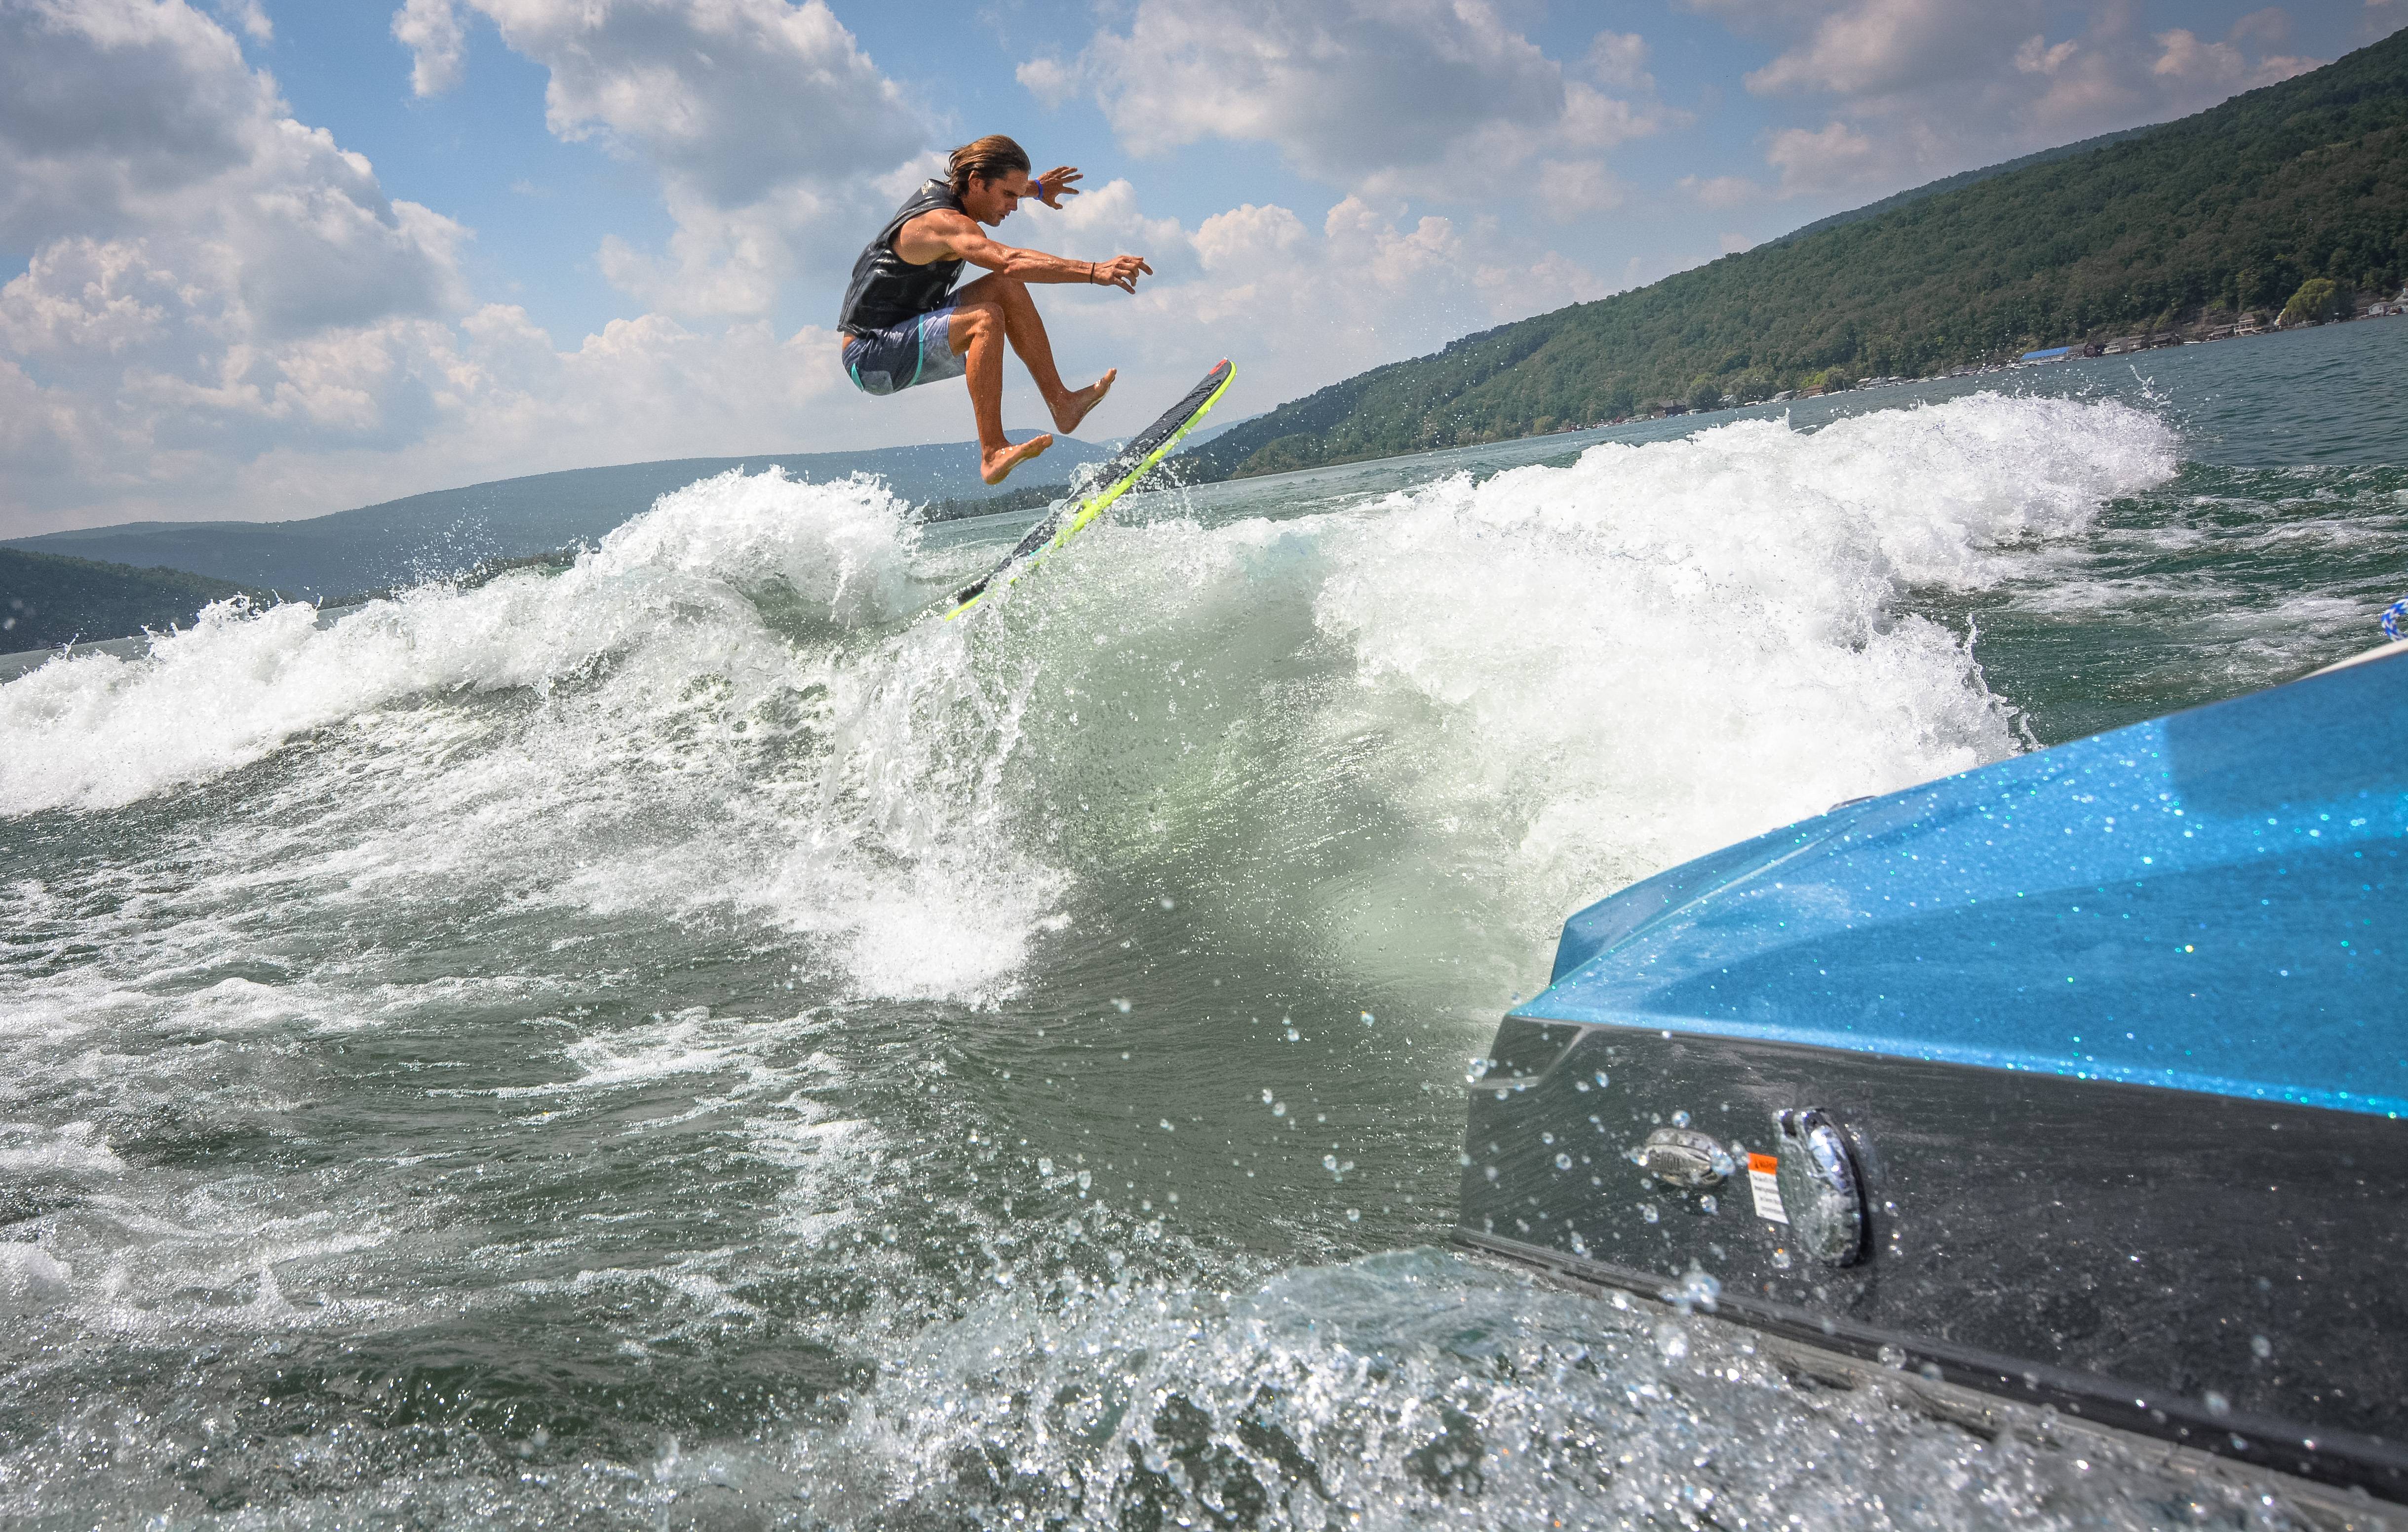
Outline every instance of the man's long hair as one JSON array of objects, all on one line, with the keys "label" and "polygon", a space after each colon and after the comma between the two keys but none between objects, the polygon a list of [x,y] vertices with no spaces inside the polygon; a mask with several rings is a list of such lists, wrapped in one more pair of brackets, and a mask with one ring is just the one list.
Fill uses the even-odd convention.
[{"label": "man's long hair", "polygon": [[971,175],[991,182],[1015,170],[1029,173],[1032,165],[1025,151],[1010,137],[998,134],[985,136],[953,150],[949,156],[949,174],[951,189],[957,197],[967,193]]}]

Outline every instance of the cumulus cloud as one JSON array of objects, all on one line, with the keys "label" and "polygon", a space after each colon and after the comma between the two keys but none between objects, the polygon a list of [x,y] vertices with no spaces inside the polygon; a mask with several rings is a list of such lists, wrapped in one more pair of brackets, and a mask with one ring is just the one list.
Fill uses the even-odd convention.
[{"label": "cumulus cloud", "polygon": [[1693,175],[1681,178],[1676,184],[1681,191],[1705,207],[1721,209],[1744,206],[1760,201],[1767,195],[1767,190],[1746,177],[1729,175],[1707,178]]},{"label": "cumulus cloud", "polygon": [[[303,515],[478,477],[637,457],[764,450],[813,435],[828,444],[870,423],[834,366],[835,337],[812,328],[781,338],[757,322],[698,332],[657,313],[621,322],[560,351],[517,309],[473,304],[458,266],[466,230],[428,208],[386,195],[367,161],[291,116],[269,76],[250,68],[220,15],[242,24],[242,7],[203,11],[176,0],[0,0],[0,242],[32,253],[0,290],[0,525],[14,533],[139,517]],[[933,399],[889,411],[882,429],[938,428]]]},{"label": "cumulus cloud", "polygon": [[1651,50],[1639,34],[1620,34],[1610,31],[1600,32],[1593,40],[1583,61],[1586,70],[1598,83],[1654,92],[1654,81],[1646,67]]},{"label": "cumulus cloud", "polygon": [[1821,104],[1824,121],[1775,129],[1766,138],[1766,161],[1780,173],[1781,195],[1884,191],[2107,131],[2187,115],[2245,90],[2301,73],[2320,62],[2286,52],[2290,19],[2279,7],[2243,16],[2222,39],[2202,38],[2187,29],[2148,32],[2136,0],[2087,0],[2069,31],[2061,28],[2066,7],[2036,0],[1991,0],[1971,7],[1955,0],[1692,0],[1744,36],[1771,40],[1780,51],[1744,81],[1756,95]]},{"label": "cumulus cloud", "polygon": [[[0,388],[14,423],[4,437],[9,503],[20,509],[175,483],[212,455],[242,459],[278,441],[391,441],[423,388],[403,358],[468,301],[456,257],[467,232],[428,208],[386,196],[367,161],[291,117],[268,75],[250,69],[226,26],[179,0],[21,0],[0,6],[0,245],[30,251],[24,269],[0,287]],[[249,24],[248,7],[222,7],[236,24]]]},{"label": "cumulus cloud", "polygon": [[1552,159],[1538,165],[1537,186],[1539,206],[1556,222],[1569,222],[1621,206],[1625,195],[1621,182],[1600,160],[1560,161]]},{"label": "cumulus cloud", "polygon": [[215,9],[231,24],[239,27],[256,42],[273,41],[273,25],[259,0],[217,0]]},{"label": "cumulus cloud", "polygon": [[609,240],[597,254],[607,279],[646,303],[683,315],[758,316],[772,307],[781,284],[811,260],[835,258],[861,218],[884,211],[882,188],[902,165],[924,175],[931,132],[924,117],[865,53],[822,0],[409,0],[393,15],[393,34],[413,51],[412,85],[422,95],[453,88],[463,76],[465,15],[485,16],[509,48],[547,69],[546,123],[562,140],[590,142],[656,173],[677,231],[663,252]]},{"label": "cumulus cloud", "polygon": [[1838,191],[1873,180],[1896,164],[1898,146],[1885,144],[1878,148],[1871,136],[1835,119],[1817,130],[1793,128],[1777,130],[1770,135],[1765,155],[1767,163],[1779,172],[1782,191],[1786,194]]},{"label": "cumulus cloud", "polygon": [[[1546,156],[1570,165],[1661,129],[1672,116],[1655,97],[1643,41],[1631,35],[1601,34],[1584,60],[1584,80],[1547,56],[1484,0],[1345,0],[1302,7],[1281,0],[1140,0],[1124,31],[1101,27],[1076,60],[1040,59],[1021,66],[1018,79],[1039,99],[1054,105],[1082,92],[1092,94],[1123,143],[1140,155],[1158,154],[1208,138],[1273,144],[1308,176],[1366,194],[1388,194],[1412,184],[1425,192],[1456,179],[1490,191],[1495,174]],[[1628,96],[1608,95],[1598,84],[1627,89]]]},{"label": "cumulus cloud", "polygon": [[422,97],[439,95],[458,87],[465,75],[466,28],[450,0],[408,0],[391,19],[391,35],[412,52],[412,92]]},{"label": "cumulus cloud", "polygon": [[1968,6],[1949,0],[1848,0],[1826,7],[1804,39],[1744,80],[1749,90],[1762,95],[1809,90],[1845,95],[1883,94],[1977,77],[2041,7],[2030,2]]}]

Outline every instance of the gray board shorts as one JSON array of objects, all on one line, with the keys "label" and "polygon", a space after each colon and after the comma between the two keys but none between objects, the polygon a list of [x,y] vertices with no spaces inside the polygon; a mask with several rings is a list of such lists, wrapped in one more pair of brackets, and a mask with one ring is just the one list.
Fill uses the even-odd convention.
[{"label": "gray board shorts", "polygon": [[950,347],[950,322],[956,307],[951,303],[887,328],[849,338],[841,352],[850,376],[859,389],[872,395],[890,395],[909,387],[962,376],[966,369],[967,354],[955,354]]}]

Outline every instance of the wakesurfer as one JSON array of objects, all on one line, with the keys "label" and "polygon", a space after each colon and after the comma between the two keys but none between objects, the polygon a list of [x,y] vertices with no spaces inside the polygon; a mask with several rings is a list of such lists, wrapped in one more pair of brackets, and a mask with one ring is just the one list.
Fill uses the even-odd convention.
[{"label": "wakesurfer", "polygon": [[[1031,197],[1058,211],[1082,173],[1065,165],[1032,178],[1027,154],[1008,136],[989,135],[952,151],[946,180],[930,179],[907,200],[857,259],[839,317],[845,369],[858,388],[876,396],[966,374],[974,411],[983,482],[995,484],[1054,444],[1050,434],[1014,445],[1006,440],[1001,419],[1002,350],[1007,343],[1026,365],[1061,433],[1072,431],[1110,391],[1116,368],[1083,389],[1067,389],[1057,372],[1045,328],[1026,287],[1031,283],[1108,284],[1133,294],[1140,276],[1153,274],[1143,258],[1127,253],[1102,261],[1082,261],[1001,244],[986,235]],[[954,289],[965,264],[983,267],[987,274]]]}]

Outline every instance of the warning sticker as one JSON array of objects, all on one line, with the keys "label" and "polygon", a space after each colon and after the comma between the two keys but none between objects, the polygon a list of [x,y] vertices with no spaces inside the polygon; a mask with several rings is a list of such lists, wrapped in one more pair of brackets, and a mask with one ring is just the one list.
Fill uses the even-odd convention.
[{"label": "warning sticker", "polygon": [[1749,1179],[1756,1215],[1767,1220],[1785,1224],[1789,1222],[1779,1192],[1776,1176],[1778,1162],[1775,1155],[1751,1153],[1747,1155]]}]

